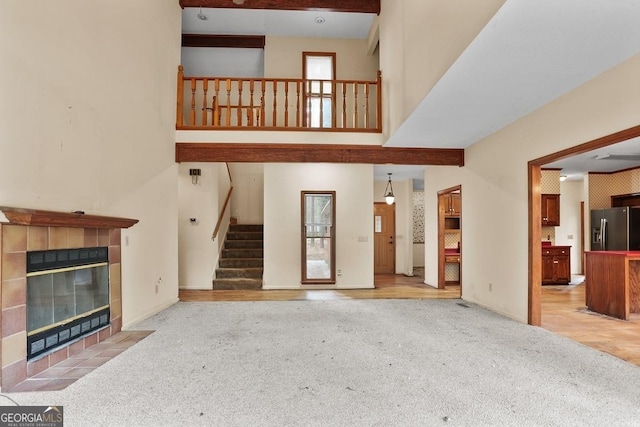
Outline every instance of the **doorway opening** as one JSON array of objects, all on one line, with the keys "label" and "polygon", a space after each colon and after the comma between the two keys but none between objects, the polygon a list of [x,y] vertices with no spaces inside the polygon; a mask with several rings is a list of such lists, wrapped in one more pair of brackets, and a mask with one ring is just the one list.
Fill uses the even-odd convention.
[{"label": "doorway opening", "polygon": [[[529,244],[528,251],[529,255],[528,310],[528,323],[540,327],[542,323],[542,247],[540,243],[542,239],[542,219],[541,186],[542,166],[549,163],[567,158],[635,138],[640,137],[640,125],[635,127],[611,134],[556,153],[552,154],[530,161],[528,166]],[[584,218],[585,207],[581,207],[581,214]],[[587,240],[581,236],[581,241]],[[582,224],[583,233],[585,228]]]},{"label": "doorway opening", "polygon": [[438,192],[438,289],[445,289],[451,287],[459,287],[461,296],[462,276],[462,270],[461,266],[462,262],[462,229],[461,225],[462,195],[462,190],[460,185],[448,188]]}]

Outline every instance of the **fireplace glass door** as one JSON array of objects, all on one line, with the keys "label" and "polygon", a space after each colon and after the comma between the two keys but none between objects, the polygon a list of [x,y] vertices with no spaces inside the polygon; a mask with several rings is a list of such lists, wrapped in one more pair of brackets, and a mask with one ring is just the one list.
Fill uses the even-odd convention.
[{"label": "fireplace glass door", "polygon": [[105,262],[103,265],[91,266],[83,266],[83,268],[32,276],[28,278],[27,289],[28,299],[27,303],[28,309],[27,331],[31,332],[60,323],[105,307],[109,305],[109,293],[108,266]]},{"label": "fireplace glass door", "polygon": [[27,252],[27,355],[28,359],[45,353],[58,347],[109,325],[110,321],[109,290],[109,267],[107,247],[69,249]]}]

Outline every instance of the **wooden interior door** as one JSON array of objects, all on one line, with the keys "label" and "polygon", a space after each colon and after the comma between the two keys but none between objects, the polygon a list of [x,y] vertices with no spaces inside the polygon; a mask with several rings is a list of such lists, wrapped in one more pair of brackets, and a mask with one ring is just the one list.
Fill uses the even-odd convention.
[{"label": "wooden interior door", "polygon": [[389,205],[377,202],[374,205],[374,274],[391,274],[395,273],[395,204]]}]

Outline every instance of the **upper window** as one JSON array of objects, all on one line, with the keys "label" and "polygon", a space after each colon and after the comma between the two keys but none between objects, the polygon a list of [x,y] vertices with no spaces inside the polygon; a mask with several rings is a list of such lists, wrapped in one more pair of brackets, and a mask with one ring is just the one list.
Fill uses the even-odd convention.
[{"label": "upper window", "polygon": [[335,80],[335,71],[336,67],[335,60],[336,56],[335,53],[303,52],[303,77],[305,80],[305,85],[304,89],[305,95],[305,123],[307,127],[332,127],[334,119],[334,95],[333,80]]}]

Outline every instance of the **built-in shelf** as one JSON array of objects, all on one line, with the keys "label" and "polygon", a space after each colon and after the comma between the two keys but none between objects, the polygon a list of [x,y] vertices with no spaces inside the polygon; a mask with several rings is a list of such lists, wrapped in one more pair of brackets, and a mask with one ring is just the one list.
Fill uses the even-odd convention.
[{"label": "built-in shelf", "polygon": [[444,232],[447,233],[456,233],[460,231],[460,218],[458,217],[445,217],[444,220]]},{"label": "built-in shelf", "polygon": [[68,227],[91,228],[128,228],[136,224],[139,220],[135,219],[94,215],[89,215],[77,212],[63,212],[31,209],[8,207],[4,207],[0,206],[0,209],[10,224],[33,226],[53,226]]}]

